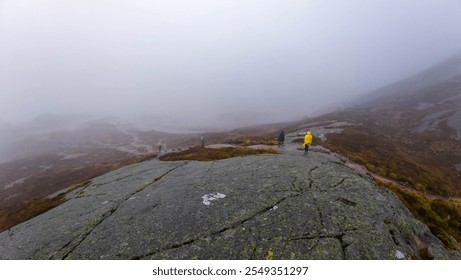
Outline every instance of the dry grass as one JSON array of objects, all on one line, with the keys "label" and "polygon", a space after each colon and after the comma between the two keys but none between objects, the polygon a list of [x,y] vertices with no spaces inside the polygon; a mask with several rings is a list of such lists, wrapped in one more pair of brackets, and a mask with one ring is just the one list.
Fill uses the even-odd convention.
[{"label": "dry grass", "polygon": [[121,161],[121,166],[123,166],[138,163],[150,160],[157,158],[158,154],[159,153],[148,153],[148,154],[137,156]]},{"label": "dry grass", "polygon": [[160,157],[160,160],[167,161],[191,160],[204,161],[211,161],[225,159],[240,156],[250,155],[267,154],[278,154],[279,152],[275,150],[269,148],[265,149],[256,149],[244,147],[230,147],[215,149],[209,148],[195,147],[184,151],[173,153],[167,154]]},{"label": "dry grass", "polygon": [[53,197],[48,197],[32,198],[23,202],[16,207],[12,208],[12,207],[0,209],[0,232],[1,232],[41,214],[46,212],[58,206],[66,201],[65,196],[68,193],[76,189],[86,187],[92,181],[86,181],[86,182],[79,184],[73,186],[66,191],[59,194]]},{"label": "dry grass", "polygon": [[225,143],[230,144],[245,146],[260,145],[270,145],[268,146],[274,145],[278,145],[278,140],[272,136],[247,136],[245,137],[238,137],[227,140]]},{"label": "dry grass", "polygon": [[[129,158],[119,161],[119,165],[105,165],[95,164],[87,166],[76,171],[66,167],[62,167],[56,170],[54,174],[47,176],[37,176],[30,184],[34,191],[26,191],[16,196],[18,202],[2,205],[0,208],[0,232],[1,232],[41,214],[65,202],[65,194],[75,189],[84,187],[91,179],[126,165],[137,163],[158,157],[156,153],[152,153],[144,155]],[[59,191],[69,186],[73,186],[66,192],[52,198],[47,197],[52,193]]]},{"label": "dry grass", "polygon": [[459,162],[456,150],[450,153],[444,152],[435,152],[430,149],[431,145],[423,145],[418,143],[439,143],[434,141],[443,136],[426,134],[404,134],[393,131],[391,127],[377,127],[373,121],[359,127],[351,127],[345,128],[342,134],[331,134],[322,145],[331,150],[347,156],[351,160],[364,166],[370,171],[397,182],[405,187],[381,182],[380,184],[394,191],[415,216],[419,220],[425,223],[431,230],[436,235],[450,248],[456,248],[457,243],[461,242],[461,203],[459,199],[450,199],[461,195],[459,184],[461,177],[452,167],[454,162]]},{"label": "dry grass", "polygon": [[[206,145],[215,144],[219,144],[224,143],[244,146],[259,145],[277,145],[278,143],[277,139],[279,135],[282,130],[287,130],[286,126],[279,124],[270,125],[251,127],[231,130],[227,131],[211,133],[205,133]],[[187,141],[181,142],[179,146],[201,146],[200,139],[202,135],[198,135],[193,139],[188,139]]]},{"label": "dry grass", "polygon": [[330,135],[327,140],[323,145],[330,150],[339,152],[346,155],[352,160],[365,166],[371,171],[378,174],[398,181],[405,182],[412,186],[417,190],[446,197],[452,197],[460,194],[459,183],[460,177],[458,173],[453,169],[439,161],[435,157],[429,157],[416,151],[410,149],[397,139],[392,138],[370,128],[362,127],[360,128],[346,128],[342,134],[334,135]]},{"label": "dry grass", "polygon": [[406,205],[417,219],[425,223],[436,236],[443,241],[446,246],[451,249],[459,249],[459,245],[461,238],[461,200],[437,198],[432,198],[427,196],[420,192],[406,188],[402,188],[392,183],[387,182],[387,183],[377,180],[379,184],[394,191],[399,197],[402,202]]},{"label": "dry grass", "polygon": [[65,200],[63,195],[61,195],[51,199],[47,198],[35,198],[28,200],[24,202],[19,206],[15,209],[0,209],[0,232],[8,229],[18,224],[28,220],[57,206],[63,203]]}]

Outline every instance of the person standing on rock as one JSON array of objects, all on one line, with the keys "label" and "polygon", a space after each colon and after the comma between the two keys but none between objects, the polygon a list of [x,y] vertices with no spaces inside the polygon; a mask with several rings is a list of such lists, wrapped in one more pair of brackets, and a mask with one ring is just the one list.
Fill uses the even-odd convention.
[{"label": "person standing on rock", "polygon": [[278,139],[278,145],[280,146],[284,144],[285,136],[284,131],[282,131],[279,136]]},{"label": "person standing on rock", "polygon": [[159,141],[157,144],[158,149],[158,153],[160,154],[162,149],[162,145]]},{"label": "person standing on rock", "polygon": [[205,146],[205,138],[203,135],[201,138],[201,145],[203,149]]},{"label": "person standing on rock", "polygon": [[307,154],[309,149],[309,147],[312,143],[313,138],[311,132],[309,131],[308,130],[304,138],[304,153]]}]

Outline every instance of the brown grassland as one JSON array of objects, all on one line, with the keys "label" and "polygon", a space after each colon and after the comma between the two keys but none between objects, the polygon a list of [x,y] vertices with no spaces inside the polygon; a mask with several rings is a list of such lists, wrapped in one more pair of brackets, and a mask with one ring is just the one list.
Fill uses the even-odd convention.
[{"label": "brown grassland", "polygon": [[[148,154],[141,156],[131,157],[124,159],[117,156],[111,160],[118,160],[118,164],[104,164],[96,163],[87,165],[77,170],[73,170],[67,165],[59,166],[46,175],[35,175],[30,177],[26,188],[22,188],[20,193],[13,188],[9,189],[3,195],[9,195],[13,198],[5,200],[0,207],[0,232],[8,229],[18,224],[28,220],[57,206],[65,201],[65,194],[62,190],[68,188],[72,189],[80,187],[85,184],[81,182],[86,182],[91,179],[126,165],[136,163],[155,158],[158,154]],[[15,163],[11,163],[7,166],[10,168],[20,169]],[[34,160],[33,165],[39,165],[44,159],[38,162]],[[57,196],[50,195],[55,192],[60,192]],[[64,160],[62,164],[67,164]]]},{"label": "brown grassland", "polygon": [[160,157],[160,160],[165,161],[193,160],[202,161],[211,161],[225,159],[235,157],[248,155],[271,154],[278,154],[279,152],[273,149],[269,148],[257,149],[245,147],[238,147],[212,148],[194,147],[187,150],[167,154]]},{"label": "brown grassland", "polygon": [[[372,172],[396,182],[397,184],[376,180],[379,184],[395,192],[401,200],[409,209],[417,219],[425,223],[431,230],[438,237],[450,248],[458,248],[461,241],[461,190],[459,183],[461,176],[453,167],[454,163],[460,158],[451,150],[435,149],[443,138],[435,132],[431,135],[403,134],[396,130],[389,127],[383,127],[370,119],[370,121],[359,126],[346,127],[341,134],[331,134],[322,145],[331,150],[346,156],[352,161],[362,165]],[[417,143],[426,143],[421,146]]]}]

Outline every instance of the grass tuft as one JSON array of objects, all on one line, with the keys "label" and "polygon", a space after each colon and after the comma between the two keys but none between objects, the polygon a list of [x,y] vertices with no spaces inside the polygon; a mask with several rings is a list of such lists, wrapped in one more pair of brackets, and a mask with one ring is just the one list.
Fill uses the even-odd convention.
[{"label": "grass tuft", "polygon": [[267,145],[271,146],[278,145],[278,140],[275,138],[271,136],[241,136],[243,137],[238,137],[225,141],[225,143],[230,144],[245,146],[260,145]]}]

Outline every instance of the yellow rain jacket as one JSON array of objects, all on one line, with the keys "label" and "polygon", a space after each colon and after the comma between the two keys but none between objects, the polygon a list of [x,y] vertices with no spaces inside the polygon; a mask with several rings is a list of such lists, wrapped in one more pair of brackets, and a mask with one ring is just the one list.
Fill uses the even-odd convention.
[{"label": "yellow rain jacket", "polygon": [[304,145],[309,145],[309,147],[312,143],[312,139],[313,139],[312,135],[310,131],[308,131],[304,138]]}]

